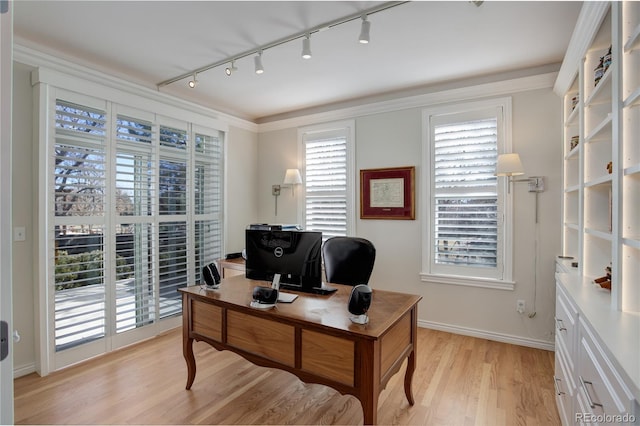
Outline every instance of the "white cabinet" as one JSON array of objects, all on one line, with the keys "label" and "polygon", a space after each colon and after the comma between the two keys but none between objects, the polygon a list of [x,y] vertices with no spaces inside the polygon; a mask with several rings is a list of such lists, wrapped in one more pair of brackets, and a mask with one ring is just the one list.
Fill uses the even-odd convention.
[{"label": "white cabinet", "polygon": [[609,297],[604,290],[594,291],[593,284],[559,262],[556,277],[556,345],[554,378],[556,389],[556,402],[563,425],[584,424],[631,424],[640,425],[640,340],[640,315],[610,310]]}]

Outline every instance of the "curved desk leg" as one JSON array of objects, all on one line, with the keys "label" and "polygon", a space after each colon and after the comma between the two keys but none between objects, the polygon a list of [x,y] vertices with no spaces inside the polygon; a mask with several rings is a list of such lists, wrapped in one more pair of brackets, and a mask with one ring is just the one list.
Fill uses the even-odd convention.
[{"label": "curved desk leg", "polygon": [[193,339],[183,335],[183,355],[186,361],[188,373],[187,380],[186,388],[188,391],[191,387],[194,381],[196,373],[196,366],[195,359],[193,351]]},{"label": "curved desk leg", "polygon": [[414,399],[412,391],[412,383],[413,375],[415,370],[416,360],[415,348],[411,352],[407,360],[407,366],[404,383],[405,394],[410,405],[413,406],[414,404]]}]

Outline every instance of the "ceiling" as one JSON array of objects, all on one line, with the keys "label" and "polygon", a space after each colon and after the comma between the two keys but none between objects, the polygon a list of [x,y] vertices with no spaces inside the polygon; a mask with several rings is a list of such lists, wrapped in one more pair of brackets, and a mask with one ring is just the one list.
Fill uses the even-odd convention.
[{"label": "ceiling", "polygon": [[[225,65],[199,74],[197,88],[188,88],[189,78],[161,87],[160,91],[254,122],[265,122],[297,111],[337,105],[354,100],[412,90],[457,80],[561,63],[583,3],[574,1],[564,2],[485,1],[479,7],[468,1],[419,1],[405,3],[370,16],[371,43],[359,44],[360,18],[311,35],[312,59],[301,59],[302,39],[296,40],[265,50],[263,56],[264,74],[255,75],[252,54],[235,62],[238,69],[231,77],[224,74]],[[161,82],[335,20],[378,6],[382,2],[320,1],[87,1],[14,1],[14,42],[154,89]]]}]

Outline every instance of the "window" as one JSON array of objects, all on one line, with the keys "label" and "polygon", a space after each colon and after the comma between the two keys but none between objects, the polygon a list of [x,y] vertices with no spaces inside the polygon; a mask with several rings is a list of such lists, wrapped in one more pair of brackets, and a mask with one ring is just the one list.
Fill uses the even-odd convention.
[{"label": "window", "polygon": [[427,181],[424,187],[428,190],[424,238],[423,279],[427,281],[442,282],[503,288],[510,288],[511,269],[505,266],[511,262],[506,249],[511,231],[506,229],[504,191],[495,175],[495,170],[498,153],[504,151],[506,144],[506,121],[510,115],[510,103],[507,99],[451,107],[439,110],[432,110],[425,113],[425,142]]},{"label": "window", "polygon": [[[219,131],[169,119],[158,119],[155,114],[60,90],[50,115],[55,119],[55,135],[47,143],[50,186],[46,198],[51,208],[44,208],[42,215],[50,215],[52,241],[47,239],[47,250],[52,260],[48,266],[52,280],[48,294],[54,310],[49,326],[55,341],[52,350],[61,357],[54,365],[62,366],[99,353],[154,335],[158,331],[143,331],[165,318],[169,319],[181,314],[182,306],[178,288],[199,283],[201,267],[222,256],[223,134]],[[95,350],[99,343],[103,349]]]},{"label": "window", "polygon": [[306,230],[323,232],[323,241],[334,236],[345,236],[351,233],[354,212],[353,193],[353,179],[354,169],[352,165],[351,145],[353,144],[353,122],[343,122],[321,127],[308,128],[301,130],[300,135],[302,146],[303,178],[305,190],[302,222]]}]

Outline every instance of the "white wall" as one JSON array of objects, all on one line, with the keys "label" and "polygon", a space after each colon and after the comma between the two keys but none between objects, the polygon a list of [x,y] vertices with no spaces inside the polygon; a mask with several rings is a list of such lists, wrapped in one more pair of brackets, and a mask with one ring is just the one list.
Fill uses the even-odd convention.
[{"label": "white wall", "polygon": [[297,208],[297,201],[301,192],[298,187],[293,194],[289,187],[281,188],[281,194],[277,199],[277,216],[276,212],[276,200],[272,193],[272,185],[281,185],[287,168],[298,168],[298,153],[297,128],[289,129],[260,133],[258,147],[259,156],[258,165],[258,186],[257,186],[259,206],[258,218],[260,223],[298,223]]},{"label": "white wall", "polygon": [[14,328],[21,334],[21,340],[14,345],[14,371],[19,375],[33,371],[33,365],[35,361],[34,289],[33,270],[34,260],[32,255],[35,237],[33,223],[35,213],[33,207],[34,198],[36,194],[33,167],[34,150],[33,145],[33,110],[30,77],[31,68],[14,62],[13,132],[12,151],[13,173],[13,188],[12,213],[14,225],[26,227],[26,240],[22,242],[13,242],[13,304]]},{"label": "white wall", "polygon": [[225,221],[226,231],[225,242],[225,253],[240,252],[244,247],[245,236],[244,231],[247,225],[258,221],[258,199],[256,195],[256,187],[258,183],[258,170],[256,166],[258,159],[257,133],[235,127],[230,125],[226,146],[225,181],[226,192]]},{"label": "white wall", "polygon": [[[539,195],[539,222],[537,286],[534,290],[536,232],[534,212],[535,194],[527,192],[526,183],[514,186],[514,270],[515,290],[499,290],[440,284],[429,284],[421,281],[421,225],[417,211],[415,221],[375,220],[357,220],[356,234],[371,240],[376,245],[377,257],[370,285],[376,288],[422,295],[418,316],[420,325],[532,346],[553,348],[554,284],[554,256],[560,254],[561,148],[561,102],[550,88],[513,93],[513,151],[520,154],[527,174],[545,177],[547,190]],[[422,108],[413,108],[356,117],[356,181],[359,186],[359,169],[399,166],[416,166],[416,205],[418,209],[424,194],[420,185],[422,173]],[[280,222],[295,221],[297,217],[296,203],[282,203],[291,196],[287,192],[278,200],[279,215],[274,219],[270,185],[278,181],[297,155],[298,145],[296,128],[289,128],[259,134],[259,217],[266,222]],[[534,311],[534,292],[536,316],[516,314],[516,299],[525,299],[529,313]]]}]

